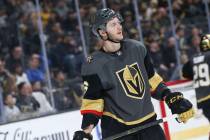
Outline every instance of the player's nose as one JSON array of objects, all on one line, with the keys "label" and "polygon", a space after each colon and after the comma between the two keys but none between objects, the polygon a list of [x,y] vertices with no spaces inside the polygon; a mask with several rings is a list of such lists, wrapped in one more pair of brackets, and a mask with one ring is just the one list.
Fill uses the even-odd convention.
[{"label": "player's nose", "polygon": [[119,24],[117,24],[117,29],[118,31],[122,31],[122,26],[119,22]]}]

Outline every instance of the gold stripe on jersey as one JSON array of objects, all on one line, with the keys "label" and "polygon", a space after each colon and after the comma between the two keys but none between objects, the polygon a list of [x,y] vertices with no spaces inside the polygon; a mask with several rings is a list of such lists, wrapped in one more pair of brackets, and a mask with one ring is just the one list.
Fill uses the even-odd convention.
[{"label": "gold stripe on jersey", "polygon": [[210,95],[207,96],[196,101],[199,103],[200,103],[209,99],[210,99]]},{"label": "gold stripe on jersey", "polygon": [[151,87],[151,91],[155,91],[158,86],[163,80],[161,76],[159,74],[155,73],[154,76],[149,79],[149,83]]},{"label": "gold stripe on jersey", "polygon": [[93,100],[89,99],[82,99],[82,102],[81,111],[84,110],[92,110],[100,112],[103,112],[104,106],[104,100],[102,99]]},{"label": "gold stripe on jersey", "polygon": [[134,121],[129,121],[129,122],[122,120],[124,119],[119,118],[115,115],[109,112],[104,112],[103,115],[108,116],[116,120],[121,123],[125,124],[126,125],[133,125],[141,123],[147,120],[152,117],[157,113],[153,112],[149,114],[144,117]]}]

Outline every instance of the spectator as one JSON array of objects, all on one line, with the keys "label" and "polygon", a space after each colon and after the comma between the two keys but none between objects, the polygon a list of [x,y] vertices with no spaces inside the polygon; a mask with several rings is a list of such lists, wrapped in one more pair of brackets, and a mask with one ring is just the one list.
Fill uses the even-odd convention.
[{"label": "spectator", "polygon": [[[204,6],[202,2],[203,1],[196,1],[190,0],[186,0],[186,2],[183,7],[182,10],[184,11],[185,15],[185,17],[190,17],[192,18],[197,16],[200,15],[204,14]],[[192,19],[191,21],[193,21]]]},{"label": "spectator", "polygon": [[129,36],[133,39],[139,40],[138,39],[140,38],[138,32],[135,28],[131,28],[129,31]]},{"label": "spectator", "polygon": [[186,44],[185,46],[186,42],[185,27],[184,26],[180,26],[178,27],[177,27],[176,31],[176,35],[179,47],[181,52],[185,52],[187,49]]},{"label": "spectator", "polygon": [[124,11],[124,15],[123,18],[124,16],[125,25],[124,29],[129,35],[129,33],[132,27],[133,29],[135,27],[132,14],[131,11],[126,11],[125,13]]},{"label": "spectator", "polygon": [[51,16],[50,7],[52,5],[48,4],[50,5],[44,5],[44,7],[41,13],[42,23],[43,21],[43,26],[46,27],[49,21]]},{"label": "spectator", "polygon": [[57,66],[64,69],[67,73],[69,78],[74,78],[80,75],[80,72],[81,66],[84,60],[84,55],[83,55],[81,47],[79,48],[77,43],[73,35],[69,33],[69,34],[64,36],[63,40],[59,40],[59,41],[55,48],[51,49],[50,54],[52,62],[54,66]]},{"label": "spectator", "polygon": [[80,106],[81,101],[80,100],[80,99],[73,90],[69,88],[69,84],[66,82],[66,78],[65,74],[61,71],[59,70],[55,70],[54,73],[53,86],[56,88],[54,93],[55,107],[58,111],[62,111],[75,108]]},{"label": "spectator", "polygon": [[192,39],[189,49],[187,52],[189,58],[191,58],[191,57],[199,52],[199,48],[200,40],[201,40],[200,36],[194,36]]},{"label": "spectator", "polygon": [[15,64],[19,63],[19,65],[20,63],[22,67],[24,67],[23,56],[23,52],[22,47],[18,45],[18,46],[13,47],[11,51],[11,53],[7,59],[6,60],[6,67],[10,72],[14,72],[15,66]]},{"label": "spectator", "polygon": [[45,75],[41,67],[40,60],[40,56],[37,54],[32,54],[32,55],[29,61],[29,67],[26,71],[27,76],[30,82],[39,81],[43,82],[45,78]]},{"label": "spectator", "polygon": [[18,119],[20,117],[21,113],[19,109],[15,104],[16,104],[16,98],[14,97],[10,94],[5,94],[4,101],[4,107],[6,119],[8,121],[14,121]]},{"label": "spectator", "polygon": [[[171,38],[168,38],[167,44],[164,49],[163,52],[163,58],[164,62],[168,69],[168,73],[169,77],[172,75],[173,71],[175,68],[177,63],[176,61],[175,42],[176,44],[175,40],[176,41],[174,37],[169,37]],[[169,80],[168,78],[167,80]]]},{"label": "spectator", "polygon": [[58,14],[60,18],[61,17],[65,17],[66,16],[69,9],[67,3],[67,1],[63,0],[59,0],[56,5],[55,10]]},{"label": "spectator", "polygon": [[32,96],[39,102],[40,106],[39,110],[38,110],[40,114],[47,114],[54,111],[53,110],[53,109],[46,97],[42,90],[41,82],[40,81],[36,81],[32,83],[32,90],[33,88]]},{"label": "spectator", "polygon": [[71,8],[68,12],[66,17],[62,23],[62,26],[65,31],[75,31],[75,27],[78,26],[77,17],[76,19],[76,14]]},{"label": "spectator", "polygon": [[33,2],[31,1],[25,0],[21,0],[22,4],[21,3],[20,7],[23,13],[28,13],[29,14],[35,11],[35,6]]},{"label": "spectator", "polygon": [[64,68],[67,73],[69,78],[75,78],[75,77],[80,75],[81,66],[84,61],[84,56],[81,50],[82,50],[81,47],[79,48],[77,43],[74,37],[72,36],[74,35],[67,35],[66,37],[65,35],[64,42],[64,46],[67,54],[64,57]]},{"label": "spectator", "polygon": [[168,69],[167,66],[165,66],[163,58],[162,50],[161,50],[160,46],[157,41],[154,41],[150,43],[149,50],[152,60],[156,63],[152,63],[154,64],[154,67],[157,71],[159,73],[163,76],[164,79],[167,79],[168,78],[167,71],[168,73]]},{"label": "spectator", "polygon": [[60,35],[64,34],[64,32],[62,28],[61,29],[61,25],[60,22],[54,22],[56,23],[51,23],[51,25],[49,31],[49,39],[51,42],[55,42],[56,44],[55,40],[56,42],[56,37],[60,36]]},{"label": "spectator", "polygon": [[190,32],[190,35],[186,37],[187,41],[187,44],[191,44],[191,43],[193,39],[193,37],[198,36],[202,35],[201,34],[201,29],[197,28],[199,27],[193,26]]},{"label": "spectator", "polygon": [[16,85],[18,85],[23,82],[28,83],[26,84],[30,84],[30,83],[26,74],[23,70],[23,68],[21,64],[19,63],[15,63],[17,64],[13,64],[15,65],[14,68],[14,75],[16,79]]},{"label": "spectator", "polygon": [[167,13],[166,8],[164,7],[159,7],[158,9],[157,7],[157,12],[155,12],[152,19],[154,24],[155,25],[153,25],[156,30],[157,30],[162,26],[166,26],[167,28],[170,24],[170,21],[168,16]]},{"label": "spectator", "polygon": [[15,86],[15,77],[6,69],[5,68],[5,61],[3,57],[0,57],[0,86],[2,87],[3,91],[3,93],[10,93],[14,90]]},{"label": "spectator", "polygon": [[8,17],[7,13],[6,15],[6,11],[5,7],[1,6],[0,11],[0,28],[5,27],[6,27],[7,21],[6,21]]},{"label": "spectator", "polygon": [[39,103],[32,95],[32,90],[31,85],[27,84],[23,82],[18,85],[19,95],[17,99],[17,105],[22,113],[32,113],[38,111],[39,107],[40,109],[40,105]]},{"label": "spectator", "polygon": [[184,17],[184,13],[182,7],[183,9],[183,3],[185,3],[181,0],[176,0],[178,1],[173,1],[173,6],[172,4],[173,8],[173,12],[176,18],[182,19]]}]

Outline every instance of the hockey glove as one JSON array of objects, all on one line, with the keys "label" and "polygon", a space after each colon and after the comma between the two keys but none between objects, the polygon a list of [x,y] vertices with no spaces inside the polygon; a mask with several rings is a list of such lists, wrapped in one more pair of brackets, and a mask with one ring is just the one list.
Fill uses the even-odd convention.
[{"label": "hockey glove", "polygon": [[81,130],[79,131],[77,131],[74,133],[73,140],[92,140],[93,138],[91,134],[88,134]]},{"label": "hockey glove", "polygon": [[182,93],[178,92],[175,92],[170,94],[165,97],[165,101],[168,106],[171,110],[172,114],[178,114],[178,120],[185,123],[188,120],[194,116],[194,112],[192,104],[190,101],[184,98]]}]

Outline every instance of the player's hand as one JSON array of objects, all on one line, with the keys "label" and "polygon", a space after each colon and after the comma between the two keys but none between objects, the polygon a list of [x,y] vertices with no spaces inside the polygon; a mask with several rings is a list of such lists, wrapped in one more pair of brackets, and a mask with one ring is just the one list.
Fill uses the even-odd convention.
[{"label": "player's hand", "polygon": [[177,114],[179,115],[178,120],[185,123],[186,122],[191,118],[193,117],[195,113],[194,114],[194,110],[191,102],[183,97],[183,94],[179,92],[175,92],[171,94],[169,94],[169,95],[165,97],[165,101],[169,108],[171,109],[172,113],[173,114]]},{"label": "player's hand", "polygon": [[91,134],[89,133],[85,133],[84,131],[80,130],[81,131],[77,131],[74,133],[73,140],[92,140],[93,138]]}]

